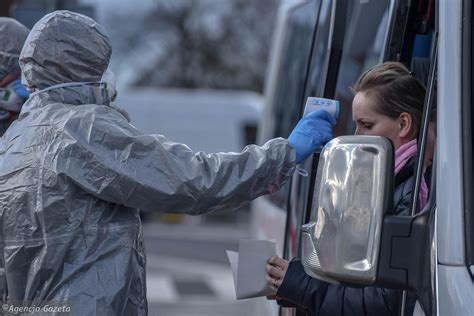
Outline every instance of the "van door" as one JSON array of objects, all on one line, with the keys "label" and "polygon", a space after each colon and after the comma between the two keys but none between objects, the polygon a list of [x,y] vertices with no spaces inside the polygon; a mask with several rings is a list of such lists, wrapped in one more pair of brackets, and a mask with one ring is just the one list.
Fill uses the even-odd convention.
[{"label": "van door", "polygon": [[[360,2],[350,1],[334,1],[328,0],[322,2],[312,50],[309,70],[304,93],[298,115],[302,115],[304,102],[308,96],[319,96],[338,99],[341,105],[340,110],[340,117],[334,131],[334,137],[353,132],[352,116],[351,112],[352,94],[350,87],[362,72],[383,60],[385,55],[389,36],[389,26],[395,13],[394,9],[395,1],[387,0],[376,0]],[[285,235],[285,247],[284,258],[301,257],[300,237],[301,233],[301,225],[309,220],[315,179],[319,157],[316,153],[313,159],[309,159],[305,162],[304,168],[310,176],[306,177],[296,173],[292,180],[288,214]],[[282,315],[300,315],[301,313],[295,310],[282,308]]]},{"label": "van door", "polygon": [[[263,118],[258,130],[258,142],[261,144],[272,138],[279,137],[288,137],[292,129],[298,122],[312,45],[312,41],[321,6],[321,0],[307,0],[305,1],[282,1],[276,28],[276,35],[272,49],[270,63],[265,90],[266,101]],[[284,235],[287,217],[287,210],[290,182],[277,192],[269,196],[260,197],[252,203],[251,221],[255,237],[259,239],[274,240],[277,244],[277,252],[281,257],[283,253]],[[265,301],[258,303],[258,315],[275,315],[279,314],[279,309],[274,302]]]},{"label": "van door", "polygon": [[[265,94],[266,100],[263,119],[259,128],[259,144],[276,137],[283,137],[287,138],[299,119],[299,110],[305,86],[304,82],[308,67],[313,35],[321,4],[321,0],[312,0],[302,2],[300,1],[284,6],[279,18],[277,28],[279,28],[273,49]],[[286,211],[290,184],[288,183],[276,193],[256,200],[252,205],[252,222],[255,227],[256,237],[277,241],[277,252],[281,255],[283,251],[283,234],[286,223]]]},{"label": "van door", "polygon": [[[321,9],[319,21],[320,25],[317,30],[312,58],[303,100],[310,96],[321,96],[338,99],[340,103],[340,117],[334,131],[334,136],[352,134],[354,130],[351,111],[352,95],[350,87],[362,72],[383,60],[385,55],[389,36],[389,27],[395,13],[394,6],[396,1],[386,0],[373,0],[364,2],[344,1],[327,1],[326,4],[332,5],[332,11]],[[318,160],[319,156],[315,155],[314,160],[305,162],[305,168],[311,177],[303,177],[295,175],[292,184],[289,214],[286,235],[285,257],[289,258],[300,255],[298,248],[301,231],[301,225],[309,220],[311,205]],[[329,18],[325,23],[324,13],[333,15],[333,25],[329,27]]]}]

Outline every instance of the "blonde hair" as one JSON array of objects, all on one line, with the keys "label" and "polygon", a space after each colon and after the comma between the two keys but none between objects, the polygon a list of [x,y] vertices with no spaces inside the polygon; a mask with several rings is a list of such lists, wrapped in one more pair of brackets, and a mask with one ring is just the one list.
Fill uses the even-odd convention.
[{"label": "blonde hair", "polygon": [[425,89],[421,83],[417,80],[403,64],[398,62],[386,62],[377,65],[362,74],[352,88],[353,93],[363,92],[368,96],[372,96],[376,98],[376,111],[383,115],[395,119],[399,117],[401,113],[405,112],[411,115],[413,123],[412,137],[417,137],[422,118],[425,94]]}]

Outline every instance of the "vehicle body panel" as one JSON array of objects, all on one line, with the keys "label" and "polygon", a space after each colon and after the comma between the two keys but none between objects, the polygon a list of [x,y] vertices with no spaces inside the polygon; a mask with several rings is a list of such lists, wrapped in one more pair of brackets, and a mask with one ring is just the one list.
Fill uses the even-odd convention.
[{"label": "vehicle body panel", "polygon": [[465,265],[464,253],[463,194],[462,137],[461,98],[461,33],[462,1],[454,1],[440,0],[439,5],[439,20],[440,24],[439,45],[438,103],[437,170],[437,177],[440,181],[437,188],[438,226],[438,259],[440,263],[448,265]]}]

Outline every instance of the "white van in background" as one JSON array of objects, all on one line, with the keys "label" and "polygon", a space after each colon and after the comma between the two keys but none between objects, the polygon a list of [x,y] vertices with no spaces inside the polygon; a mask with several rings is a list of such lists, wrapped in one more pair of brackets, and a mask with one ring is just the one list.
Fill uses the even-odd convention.
[{"label": "white van in background", "polygon": [[195,151],[218,152],[240,152],[247,144],[255,142],[250,133],[250,128],[255,128],[260,120],[263,107],[263,97],[259,94],[251,91],[199,90],[168,88],[134,88],[118,92],[117,98],[114,103],[118,106],[123,108],[131,115],[131,123],[144,133],[156,133],[164,135],[171,140],[186,144]]}]

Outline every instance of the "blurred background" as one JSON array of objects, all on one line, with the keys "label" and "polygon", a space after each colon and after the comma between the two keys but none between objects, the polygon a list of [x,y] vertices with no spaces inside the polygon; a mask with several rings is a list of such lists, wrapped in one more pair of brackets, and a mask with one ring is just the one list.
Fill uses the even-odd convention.
[{"label": "blurred background", "polygon": [[[246,144],[255,143],[258,124],[262,116],[263,90],[279,0],[141,0],[137,1],[95,0],[1,0],[0,5],[0,16],[9,16],[15,18],[30,28],[43,16],[49,12],[65,9],[88,15],[106,27],[112,42],[113,50],[110,68],[116,74],[118,95],[115,103],[128,111],[135,126],[144,132],[162,134],[175,141],[187,144],[195,151],[217,152],[222,151],[241,151]],[[143,214],[143,218],[148,259],[147,282],[150,315],[260,315],[259,308],[262,299],[236,301],[231,273],[225,250],[236,250],[239,238],[251,238],[248,208],[196,217],[181,215]]]}]

